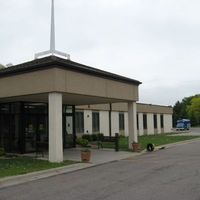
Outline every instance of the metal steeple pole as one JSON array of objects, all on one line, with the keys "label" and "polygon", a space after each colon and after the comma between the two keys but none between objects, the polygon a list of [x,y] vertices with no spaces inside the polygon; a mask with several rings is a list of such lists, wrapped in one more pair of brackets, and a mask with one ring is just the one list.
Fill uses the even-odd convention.
[{"label": "metal steeple pole", "polygon": [[50,50],[53,54],[55,50],[55,25],[54,10],[54,0],[52,0],[52,4],[51,7],[52,5],[51,10],[51,27],[50,42]]},{"label": "metal steeple pole", "polygon": [[55,47],[55,19],[54,4],[54,0],[51,0],[51,24],[50,39],[50,50],[42,52],[35,54],[35,59],[39,59],[38,58],[50,55],[58,55],[63,57],[67,57],[65,58],[70,59],[70,55],[56,50]]}]

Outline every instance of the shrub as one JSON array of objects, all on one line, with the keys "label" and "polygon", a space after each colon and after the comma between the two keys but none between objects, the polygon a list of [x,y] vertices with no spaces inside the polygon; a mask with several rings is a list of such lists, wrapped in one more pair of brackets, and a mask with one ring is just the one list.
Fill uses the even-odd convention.
[{"label": "shrub", "polygon": [[5,155],[5,151],[4,148],[0,148],[0,156],[4,156]]},{"label": "shrub", "polygon": [[89,142],[87,141],[89,140],[85,139],[84,139],[81,138],[77,139],[76,143],[79,145],[83,147],[87,147]]},{"label": "shrub", "polygon": [[97,140],[99,141],[103,141],[104,139],[104,134],[102,133],[98,133],[97,136]]},{"label": "shrub", "polygon": [[83,136],[82,134],[82,139],[85,139],[89,141],[92,141],[92,138],[90,134],[84,134]]},{"label": "shrub", "polygon": [[97,134],[93,134],[91,135],[92,141],[97,141]]}]

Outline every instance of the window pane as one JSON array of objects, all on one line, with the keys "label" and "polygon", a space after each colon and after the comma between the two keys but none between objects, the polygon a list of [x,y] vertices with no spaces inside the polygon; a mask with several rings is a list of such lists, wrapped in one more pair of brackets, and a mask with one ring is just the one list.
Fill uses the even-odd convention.
[{"label": "window pane", "polygon": [[119,113],[119,129],[120,131],[124,130],[124,113]]},{"label": "window pane", "polygon": [[137,113],[137,130],[139,130],[139,115]]},{"label": "window pane", "polygon": [[164,128],[164,120],[163,115],[160,115],[161,128]]},{"label": "window pane", "polygon": [[147,115],[145,114],[143,114],[143,128],[146,129],[147,129]]},{"label": "window pane", "polygon": [[25,113],[40,114],[46,114],[47,112],[47,104],[43,103],[24,103],[24,111]]},{"label": "window pane", "polygon": [[0,104],[0,113],[5,113],[9,114],[9,104]]},{"label": "window pane", "polygon": [[73,113],[73,106],[65,105],[63,107],[63,112],[66,113]]},{"label": "window pane", "polygon": [[75,122],[76,126],[76,132],[79,133],[84,133],[84,113],[82,112],[76,112],[75,116],[76,124]]},{"label": "window pane", "polygon": [[93,112],[92,115],[92,126],[93,132],[99,132],[99,113],[97,112]]},{"label": "window pane", "polygon": [[154,121],[154,129],[157,129],[157,116],[158,115],[154,114],[154,119],[153,117]]}]

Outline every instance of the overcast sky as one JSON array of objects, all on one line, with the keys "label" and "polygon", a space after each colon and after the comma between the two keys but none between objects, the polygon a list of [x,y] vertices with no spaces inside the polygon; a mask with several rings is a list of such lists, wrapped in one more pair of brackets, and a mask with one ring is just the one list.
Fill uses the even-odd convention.
[{"label": "overcast sky", "polygon": [[[140,102],[156,104],[171,105],[184,97],[200,93],[200,0],[55,0],[56,32],[56,48],[71,55],[72,60],[84,64],[129,77],[144,82],[140,87]],[[49,49],[50,19],[50,0],[0,0],[0,63],[4,64],[11,63],[16,64],[33,59],[35,53]]]}]

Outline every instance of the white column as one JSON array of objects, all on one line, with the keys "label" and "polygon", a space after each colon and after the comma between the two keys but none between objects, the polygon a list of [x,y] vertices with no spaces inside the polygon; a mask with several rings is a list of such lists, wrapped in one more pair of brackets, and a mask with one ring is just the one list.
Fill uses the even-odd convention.
[{"label": "white column", "polygon": [[109,136],[109,112],[107,111],[101,111],[99,112],[100,118],[100,133],[102,133],[106,136]]},{"label": "white column", "polygon": [[164,133],[168,133],[172,132],[172,114],[164,114],[163,116],[164,120],[163,118],[164,122]]},{"label": "white column", "polygon": [[154,129],[153,114],[151,113],[147,113],[147,134],[150,135],[154,135]]},{"label": "white column", "polygon": [[143,113],[138,113],[139,125],[139,133],[140,137],[142,135],[144,135],[143,122]]},{"label": "white column", "polygon": [[129,137],[129,147],[131,150],[132,146],[132,142],[135,141],[133,142],[138,142],[137,127],[137,117],[136,102],[129,102],[128,105],[128,121]]},{"label": "white column", "polygon": [[49,93],[49,161],[52,162],[62,162],[63,160],[63,143],[62,124],[62,95],[61,93],[57,93],[53,92],[55,93]]},{"label": "white column", "polygon": [[124,113],[125,121],[125,136],[128,136],[128,113],[126,112]]},{"label": "white column", "polygon": [[112,136],[115,136],[115,133],[119,133],[119,112],[112,111],[111,116],[111,130]]}]

